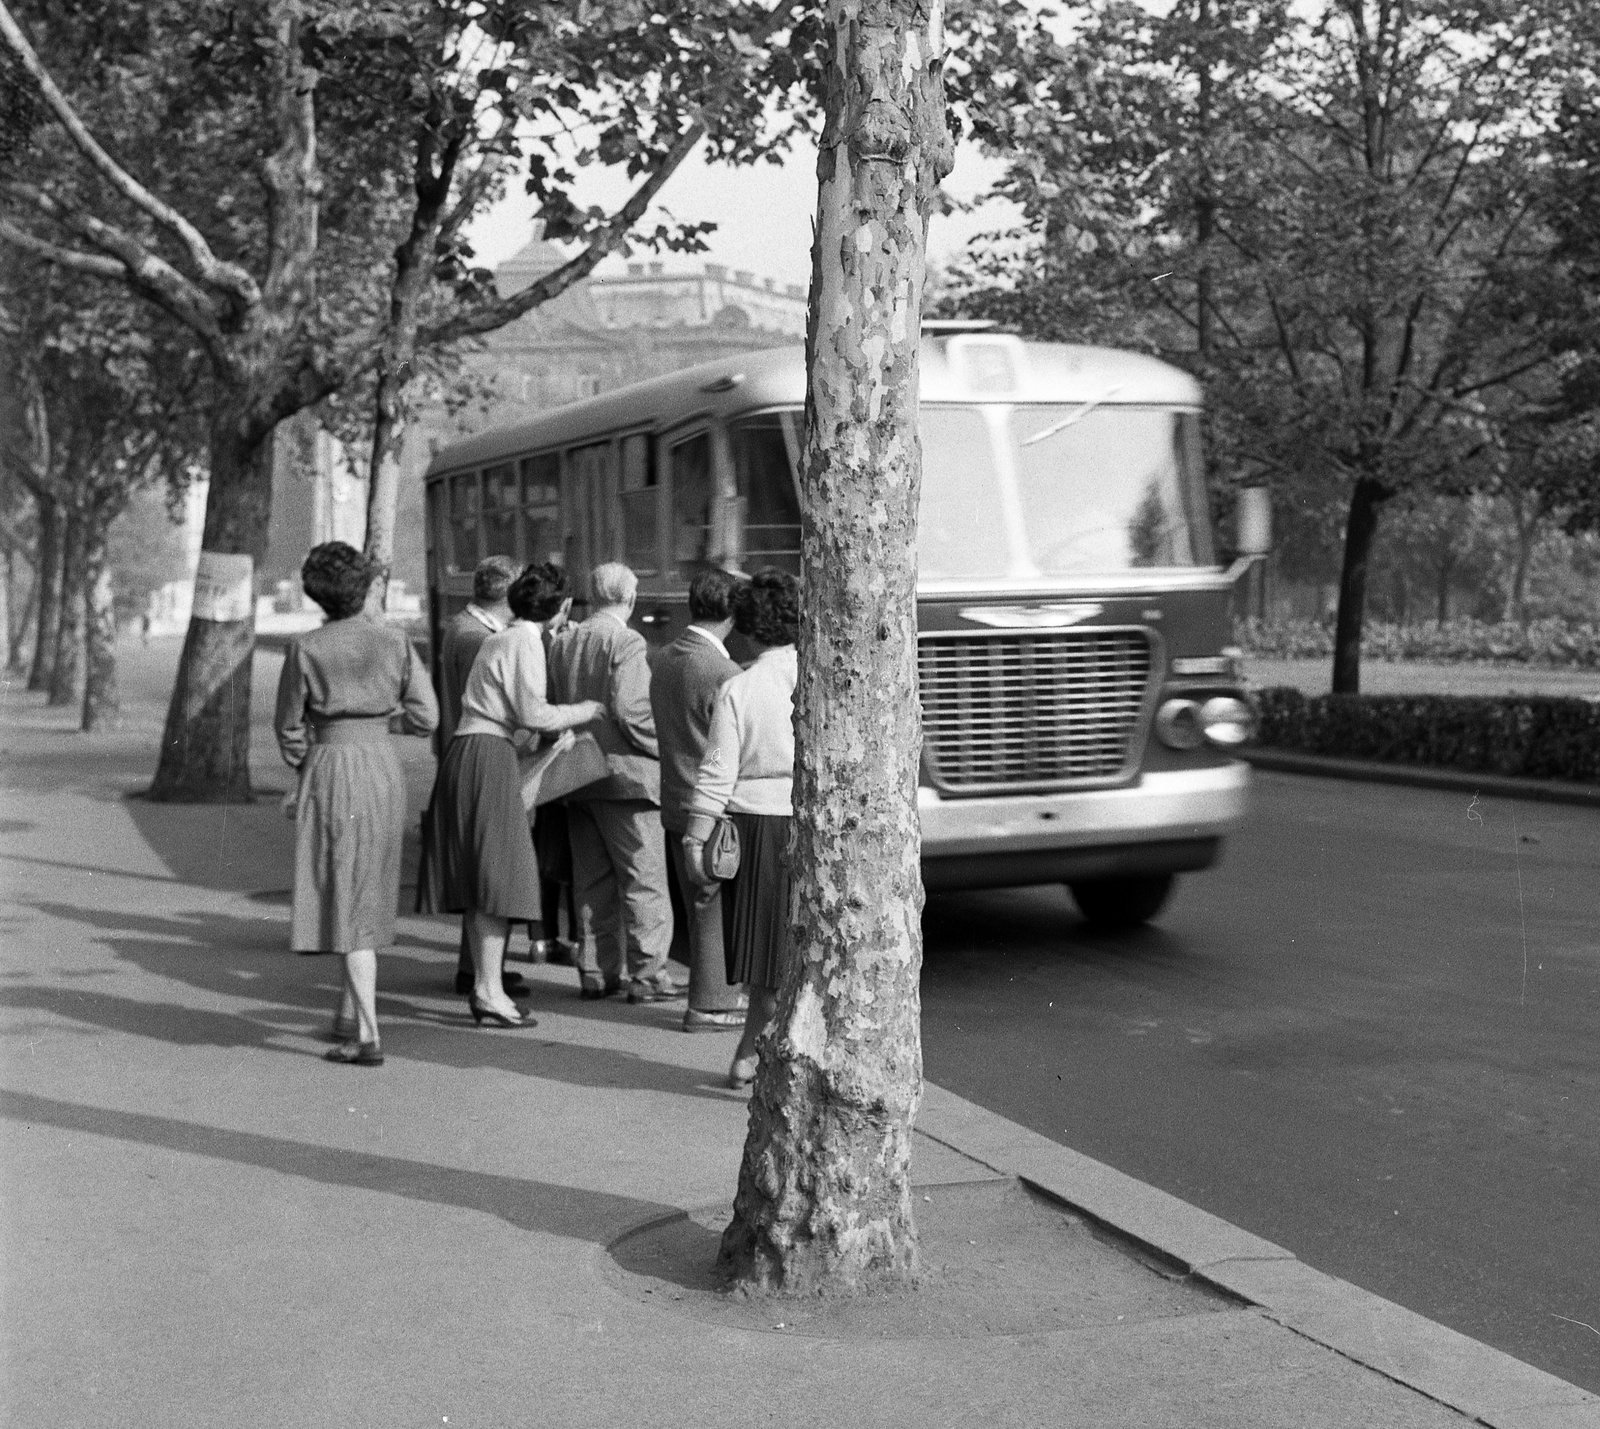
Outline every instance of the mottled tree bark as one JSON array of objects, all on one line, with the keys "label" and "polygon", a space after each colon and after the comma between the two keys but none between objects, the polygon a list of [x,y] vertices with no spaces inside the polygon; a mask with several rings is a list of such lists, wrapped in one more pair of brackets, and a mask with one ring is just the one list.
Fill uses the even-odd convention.
[{"label": "mottled tree bark", "polygon": [[86,524],[80,512],[69,510],[65,514],[60,578],[59,609],[52,674],[48,699],[49,706],[74,706],[81,702],[83,691],[85,610],[82,598]]},{"label": "mottled tree bark", "polygon": [[1332,675],[1332,692],[1336,694],[1357,694],[1360,689],[1361,642],[1369,561],[1381,504],[1390,494],[1380,483],[1369,478],[1356,481],[1350,505],[1339,588]]},{"label": "mottled tree bark", "polygon": [[943,113],[941,8],[905,0],[834,0],[828,7],[829,62],[808,332],[809,375],[804,463],[803,586],[796,719],[793,947],[755,1085],[733,1220],[722,1241],[723,1262],[746,1288],[791,1293],[906,1283],[916,1275],[917,1247],[909,1183],[912,1122],[920,1099],[920,841],[916,797],[921,722],[916,690],[915,535],[921,479],[917,423],[919,334],[927,217],[952,153]]},{"label": "mottled tree bark", "polygon": [[[148,797],[161,802],[242,803],[252,799],[249,768],[251,679],[254,636],[253,609],[238,619],[213,619],[197,611],[190,619],[163,734],[159,763]],[[203,554],[248,555],[258,567],[264,557],[270,512],[273,443],[270,434],[251,442],[248,425],[223,414],[214,425],[211,444],[211,479],[202,538]]]},{"label": "mottled tree bark", "polygon": [[85,635],[85,668],[81,729],[89,732],[113,726],[120,709],[115,650],[117,632],[113,581],[108,554],[108,532],[123,503],[113,499],[102,502],[86,521],[82,599],[84,603]]}]

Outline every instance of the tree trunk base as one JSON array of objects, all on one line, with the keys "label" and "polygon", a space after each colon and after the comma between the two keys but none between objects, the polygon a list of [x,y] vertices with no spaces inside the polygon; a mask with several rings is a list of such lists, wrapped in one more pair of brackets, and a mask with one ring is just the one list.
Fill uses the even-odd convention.
[{"label": "tree trunk base", "polygon": [[249,773],[251,672],[254,638],[254,619],[227,623],[197,618],[190,621],[163,736],[160,760],[148,797],[157,802],[198,803],[251,803],[253,798]]},{"label": "tree trunk base", "polygon": [[[783,1060],[770,1067],[764,1057],[751,1105],[751,1122],[732,1221],[723,1234],[718,1265],[743,1293],[793,1297],[913,1288],[918,1282],[919,1255],[909,1187],[911,1124],[904,1107],[859,1107],[842,1102],[813,1063]],[[795,1217],[798,1206],[808,1207],[805,1216]]]}]

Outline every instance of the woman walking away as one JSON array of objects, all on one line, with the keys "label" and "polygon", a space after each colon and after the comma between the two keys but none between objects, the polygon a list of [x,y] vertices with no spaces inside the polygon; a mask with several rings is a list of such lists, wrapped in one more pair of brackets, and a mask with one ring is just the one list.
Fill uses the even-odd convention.
[{"label": "woman walking away", "polygon": [[713,713],[707,745],[689,807],[683,854],[692,878],[707,879],[703,849],[719,818],[729,815],[737,831],[740,850],[739,870],[722,888],[722,922],[728,982],[748,985],[749,1003],[742,1036],[729,1072],[730,1087],[746,1088],[755,1077],[760,1041],[772,1019],[782,973],[788,959],[789,871],[785,856],[790,824],[794,756],[793,697],[797,681],[798,581],[788,573],[770,569],[760,571],[732,597],[734,628],[753,642],[760,653],[752,665],[722,685]]},{"label": "woman walking away", "polygon": [[332,1062],[375,1067],[383,1062],[375,1010],[376,950],[393,944],[407,788],[389,732],[390,716],[399,712],[405,734],[428,735],[438,722],[438,708],[428,675],[405,633],[362,613],[375,569],[363,554],[341,541],[313,547],[302,566],[302,588],[327,613],[328,623],[289,642],[277,694],[275,729],[284,760],[299,773],[291,942],[295,952],[344,955],[343,990],[333,1029],[339,1044],[324,1054]]},{"label": "woman walking away", "polygon": [[571,601],[564,572],[548,564],[525,569],[506,593],[513,622],[483,642],[465,685],[460,723],[445,755],[433,811],[433,843],[439,854],[446,910],[464,914],[475,979],[468,1003],[476,1023],[502,1027],[533,1027],[537,1023],[506,995],[501,977],[509,922],[541,920],[541,881],[521,791],[513,734],[522,729],[549,735],[603,718],[606,708],[594,700],[559,706],[548,704],[543,624],[563,616]]}]

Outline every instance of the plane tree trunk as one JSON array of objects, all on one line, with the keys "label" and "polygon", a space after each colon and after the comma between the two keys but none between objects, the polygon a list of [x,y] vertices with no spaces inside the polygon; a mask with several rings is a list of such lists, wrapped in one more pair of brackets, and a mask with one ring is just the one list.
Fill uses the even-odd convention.
[{"label": "plane tree trunk", "polygon": [[827,6],[828,74],[808,331],[807,438],[803,461],[804,533],[794,805],[792,951],[757,1075],[732,1221],[722,1241],[722,1260],[737,1284],[764,1292],[844,1291],[909,1282],[917,1271],[917,1244],[910,1192],[911,1132],[921,1090],[919,978],[922,893],[916,788],[921,728],[916,686],[915,536],[921,468],[917,428],[919,324],[928,213],[952,153],[944,118],[939,8],[903,0],[834,0]]},{"label": "plane tree trunk", "polygon": [[82,699],[83,687],[85,614],[82,598],[85,545],[85,522],[81,512],[69,508],[64,513],[58,600],[59,608],[48,702],[49,706],[74,706]]},{"label": "plane tree trunk", "polygon": [[120,493],[104,493],[85,519],[82,598],[85,630],[84,690],[81,729],[89,732],[113,726],[120,711],[115,648],[117,632],[114,583],[109,559],[108,540],[110,528],[127,501]]},{"label": "plane tree trunk", "polygon": [[48,691],[52,685],[60,610],[60,590],[62,551],[65,523],[59,503],[52,498],[36,492],[38,519],[38,560],[36,570],[35,641],[27,688],[33,691]]},{"label": "plane tree trunk", "polygon": [[149,797],[162,802],[247,803],[252,797],[249,768],[252,657],[254,641],[254,569],[264,557],[272,492],[273,441],[270,433],[257,437],[235,410],[223,409],[213,423],[210,445],[211,475],[193,609],[164,728],[160,759]]}]

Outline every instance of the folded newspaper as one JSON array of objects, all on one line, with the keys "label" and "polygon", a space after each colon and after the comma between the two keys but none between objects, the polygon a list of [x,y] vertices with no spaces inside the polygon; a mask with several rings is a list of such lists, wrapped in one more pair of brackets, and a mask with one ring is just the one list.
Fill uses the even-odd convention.
[{"label": "folded newspaper", "polygon": [[569,730],[563,732],[554,742],[535,751],[519,751],[518,758],[522,801],[526,810],[551,802],[604,777],[610,772],[606,758],[592,734],[575,734]]}]

